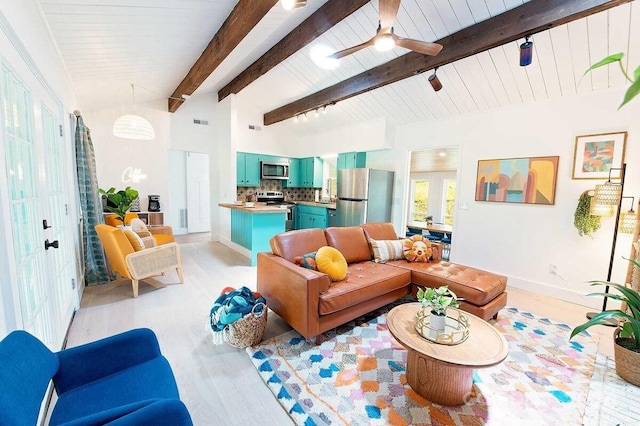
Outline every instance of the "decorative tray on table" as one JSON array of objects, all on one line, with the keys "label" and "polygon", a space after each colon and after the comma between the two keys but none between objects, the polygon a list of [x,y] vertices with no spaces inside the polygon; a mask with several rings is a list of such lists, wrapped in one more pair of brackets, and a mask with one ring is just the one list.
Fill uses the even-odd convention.
[{"label": "decorative tray on table", "polygon": [[455,345],[463,342],[469,337],[469,328],[470,324],[468,318],[461,313],[461,311],[449,309],[447,316],[444,330],[439,330],[433,327],[430,323],[430,312],[429,308],[420,308],[416,316],[416,321],[415,328],[418,334],[429,341],[440,344],[449,345]]}]

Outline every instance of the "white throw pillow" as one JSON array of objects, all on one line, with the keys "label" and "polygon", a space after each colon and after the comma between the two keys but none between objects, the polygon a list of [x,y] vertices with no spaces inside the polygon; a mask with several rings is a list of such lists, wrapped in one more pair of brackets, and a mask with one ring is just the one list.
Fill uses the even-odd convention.
[{"label": "white throw pillow", "polygon": [[370,239],[370,243],[374,254],[374,261],[378,263],[384,263],[390,260],[399,260],[404,259],[403,248],[403,240],[378,240]]}]

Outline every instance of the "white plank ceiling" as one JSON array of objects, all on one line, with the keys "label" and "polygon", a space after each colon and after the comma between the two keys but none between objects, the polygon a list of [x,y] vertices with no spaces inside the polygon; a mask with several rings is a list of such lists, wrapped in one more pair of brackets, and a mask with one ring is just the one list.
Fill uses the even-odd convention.
[{"label": "white plank ceiling", "polygon": [[[445,87],[436,94],[427,81],[427,72],[341,102],[329,108],[327,114],[300,124],[289,120],[273,126],[286,126],[297,133],[383,117],[395,126],[441,119],[456,115],[623,86],[625,81],[617,67],[602,68],[582,77],[589,65],[612,53],[623,52],[632,70],[640,64],[640,5],[631,3],[534,35],[534,62],[526,68],[518,65],[518,46],[523,39],[439,68],[438,76]],[[136,86],[136,104],[167,98],[179,84],[236,4],[235,0],[38,0],[74,86],[81,109],[91,110],[131,103],[131,82]],[[240,92],[239,97],[262,114],[404,54],[406,50],[397,47],[383,54],[370,47],[342,59],[340,67],[334,70],[322,70],[310,58],[310,49],[321,43],[338,50],[361,43],[374,35],[378,22],[378,0],[373,0]],[[402,0],[395,26],[395,33],[404,37],[433,41],[518,6],[528,0]],[[193,95],[213,95],[327,1],[310,0],[305,8],[286,12],[277,4]]]}]

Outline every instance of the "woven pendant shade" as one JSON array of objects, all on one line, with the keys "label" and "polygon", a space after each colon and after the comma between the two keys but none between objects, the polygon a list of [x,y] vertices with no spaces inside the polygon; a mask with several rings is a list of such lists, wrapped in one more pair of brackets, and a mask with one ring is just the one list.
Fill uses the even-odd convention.
[{"label": "woven pendant shade", "polygon": [[592,198],[590,205],[589,214],[595,216],[610,217],[615,215],[615,206],[611,205],[599,205],[595,203]]},{"label": "woven pendant shade", "polygon": [[630,210],[630,211],[622,213],[620,217],[619,228],[619,233],[633,234],[635,231],[637,219],[636,211]]},{"label": "woven pendant shade", "polygon": [[155,133],[153,127],[147,120],[140,116],[131,114],[126,114],[121,116],[114,122],[113,131],[114,136],[127,139],[142,140],[153,140],[155,137]]},{"label": "woven pendant shade", "polygon": [[596,185],[595,189],[595,193],[592,202],[598,205],[604,205],[615,206],[619,205],[622,193],[622,185],[614,184],[610,182],[607,182],[601,185]]}]

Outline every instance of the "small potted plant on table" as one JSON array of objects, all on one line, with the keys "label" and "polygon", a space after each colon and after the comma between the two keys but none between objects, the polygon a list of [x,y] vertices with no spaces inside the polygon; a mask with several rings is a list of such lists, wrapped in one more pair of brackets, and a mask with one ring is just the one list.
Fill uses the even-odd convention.
[{"label": "small potted plant on table", "polygon": [[423,308],[430,308],[430,323],[431,327],[437,330],[444,330],[446,322],[446,312],[449,307],[457,308],[459,305],[458,299],[455,293],[446,286],[442,286],[436,289],[432,288],[418,289],[417,296],[418,301],[422,304]]}]

